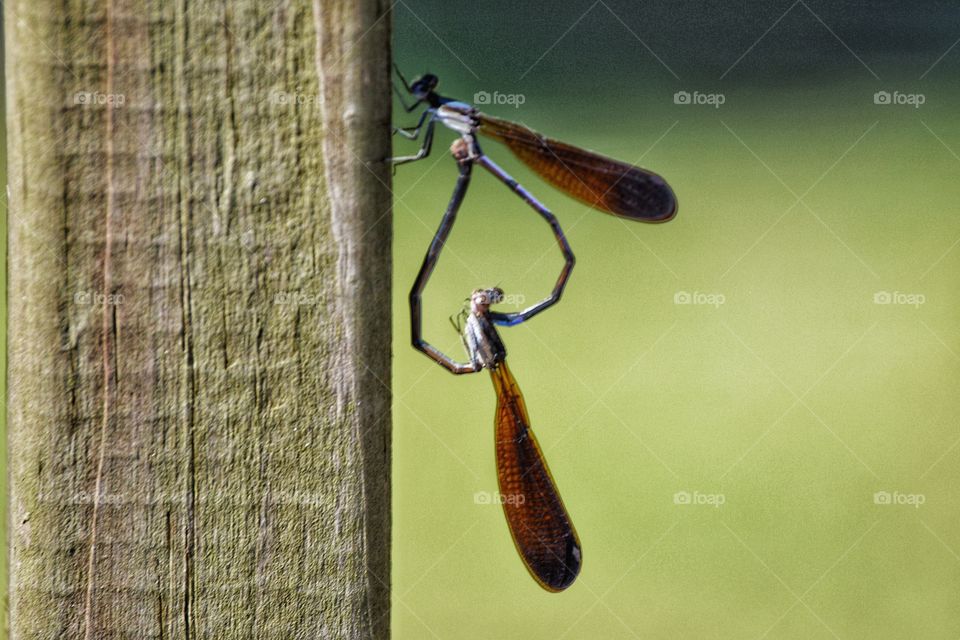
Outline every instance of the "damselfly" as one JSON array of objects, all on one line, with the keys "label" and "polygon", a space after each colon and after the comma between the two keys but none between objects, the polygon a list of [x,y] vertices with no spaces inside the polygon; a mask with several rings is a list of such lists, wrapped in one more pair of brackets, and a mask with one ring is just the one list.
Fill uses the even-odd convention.
[{"label": "damselfly", "polygon": [[512,313],[495,312],[489,307],[503,299],[500,289],[476,290],[471,297],[469,309],[464,311],[456,325],[469,356],[469,362],[458,362],[428,343],[422,335],[421,296],[437,263],[465,194],[474,161],[467,156],[466,143],[459,138],[451,148],[460,168],[460,175],[444,217],[427,253],[410,294],[412,345],[454,374],[475,373],[487,368],[491,373],[498,399],[495,425],[498,478],[502,505],[517,550],[534,579],[547,590],[560,591],[568,587],[578,575],[582,559],[580,543],[532,432],[521,393],[505,362],[506,351],[495,325],[515,325],[548,307],[559,299],[574,264],[574,257],[555,217],[513,182],[512,186],[550,225],[566,261],[550,296],[522,312]]},{"label": "damselfly", "polygon": [[580,541],[532,430],[522,394],[506,362],[507,353],[496,327],[490,305],[500,301],[504,293],[498,288],[475,290],[456,323],[469,357],[469,362],[459,363],[437,352],[448,367],[457,368],[462,372],[489,369],[497,396],[495,420],[495,444],[500,500],[515,546],[531,575],[543,588],[555,592],[562,591],[572,584],[579,573],[582,561]]},{"label": "damselfly", "polygon": [[548,138],[522,125],[483,114],[469,104],[439,95],[435,90],[439,81],[436,75],[424,74],[409,84],[397,68],[397,73],[406,91],[416,100],[408,105],[398,89],[398,96],[408,114],[421,105],[427,105],[414,127],[395,127],[393,132],[414,140],[424,136],[417,154],[392,158],[394,165],[420,160],[430,154],[437,121],[457,133],[467,142],[470,156],[503,179],[513,180],[482,153],[475,134],[480,133],[505,144],[520,160],[553,186],[596,209],[622,217],[645,222],[662,222],[671,219],[677,211],[677,200],[671,188],[661,176],[647,170],[562,142]]}]

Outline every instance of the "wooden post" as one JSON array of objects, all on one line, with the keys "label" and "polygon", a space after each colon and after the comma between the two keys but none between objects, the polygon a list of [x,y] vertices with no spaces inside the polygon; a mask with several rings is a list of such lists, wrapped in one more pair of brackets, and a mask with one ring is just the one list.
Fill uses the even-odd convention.
[{"label": "wooden post", "polygon": [[389,634],[390,378],[390,173],[382,161],[390,146],[389,3],[385,0],[80,1],[8,0],[5,5],[9,187],[9,302],[10,638],[218,638],[387,638]]}]

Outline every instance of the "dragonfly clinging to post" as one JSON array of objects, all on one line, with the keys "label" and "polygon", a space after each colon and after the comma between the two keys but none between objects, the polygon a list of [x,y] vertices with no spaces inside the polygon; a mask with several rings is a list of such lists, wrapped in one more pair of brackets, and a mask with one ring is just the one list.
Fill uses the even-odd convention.
[{"label": "dragonfly clinging to post", "polygon": [[396,93],[408,114],[421,105],[426,105],[416,125],[409,127],[394,127],[394,133],[413,140],[423,139],[417,154],[390,158],[394,166],[426,158],[431,151],[435,128],[437,122],[458,133],[469,145],[470,154],[482,162],[492,163],[482,152],[477,141],[478,133],[503,143],[525,164],[551,185],[593,208],[619,217],[645,222],[662,222],[670,220],[677,212],[677,199],[667,182],[655,173],[542,135],[520,124],[483,114],[470,104],[437,94],[438,76],[427,73],[408,83],[397,67],[396,72],[408,94],[415,100],[408,105],[398,88]]}]

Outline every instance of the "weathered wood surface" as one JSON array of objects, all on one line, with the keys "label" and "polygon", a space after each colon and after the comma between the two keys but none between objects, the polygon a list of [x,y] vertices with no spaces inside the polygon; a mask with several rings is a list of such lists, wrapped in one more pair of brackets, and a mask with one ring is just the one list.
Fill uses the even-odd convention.
[{"label": "weathered wood surface", "polygon": [[389,4],[384,0],[321,0],[194,2],[8,0],[5,4],[10,187],[9,280],[10,613],[12,638],[387,638],[389,634],[390,286],[390,176],[381,159],[389,153]]}]

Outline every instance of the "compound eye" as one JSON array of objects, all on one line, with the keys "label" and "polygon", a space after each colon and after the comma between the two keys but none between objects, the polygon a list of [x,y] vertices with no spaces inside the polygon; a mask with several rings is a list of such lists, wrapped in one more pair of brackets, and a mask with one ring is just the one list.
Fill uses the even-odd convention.
[{"label": "compound eye", "polygon": [[438,85],[438,77],[432,74],[425,74],[415,79],[411,86],[414,92],[422,95],[426,95]]}]

